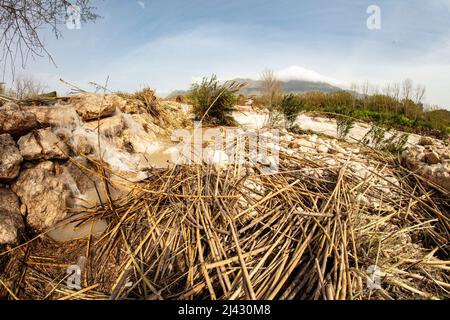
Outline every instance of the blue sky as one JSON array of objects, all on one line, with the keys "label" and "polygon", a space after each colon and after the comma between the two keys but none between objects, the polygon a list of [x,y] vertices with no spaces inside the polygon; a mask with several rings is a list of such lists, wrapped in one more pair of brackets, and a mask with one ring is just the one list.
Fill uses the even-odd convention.
[{"label": "blue sky", "polygon": [[[108,75],[110,89],[133,90],[149,85],[163,95],[175,89],[186,89],[193,80],[214,73],[224,80],[239,77],[257,78],[264,68],[272,68],[284,77],[296,77],[296,71],[321,79],[328,79],[345,87],[354,82],[361,83],[366,80],[381,86],[389,82],[399,82],[408,77],[427,87],[427,102],[450,108],[450,0],[387,0],[383,1],[347,0],[283,0],[279,1],[251,0],[144,0],[138,1],[100,0],[94,2],[103,18],[92,24],[82,25],[81,30],[70,30],[63,27],[63,39],[56,40],[49,34],[45,34],[45,41],[57,64],[56,69],[45,58],[29,63],[23,73],[31,73],[62,93],[67,89],[58,82],[59,77],[89,89],[88,81],[103,83]],[[381,8],[381,30],[370,30],[366,27],[367,9],[372,4]]]}]

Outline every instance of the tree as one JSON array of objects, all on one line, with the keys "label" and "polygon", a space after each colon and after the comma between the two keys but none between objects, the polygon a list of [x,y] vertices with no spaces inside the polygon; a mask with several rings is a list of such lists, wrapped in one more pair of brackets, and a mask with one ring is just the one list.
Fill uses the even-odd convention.
[{"label": "tree", "polygon": [[383,86],[382,93],[387,96],[391,96],[392,88],[392,87],[391,83],[387,83],[384,87]]},{"label": "tree", "polygon": [[365,99],[369,96],[370,88],[370,84],[368,80],[366,80],[362,85],[361,87],[362,93],[363,94]]},{"label": "tree", "polygon": [[274,114],[280,107],[282,102],[283,96],[283,92],[282,88],[281,83],[276,77],[274,71],[269,69],[267,69],[262,72],[261,76],[262,88],[262,101],[264,105],[269,111],[269,124],[272,125],[274,121]]},{"label": "tree", "polygon": [[424,99],[426,91],[426,87],[418,84],[415,89],[415,103],[419,105],[420,104],[422,104],[422,100]]},{"label": "tree", "polygon": [[31,58],[47,56],[52,61],[52,57],[42,41],[40,32],[49,28],[57,39],[61,37],[62,33],[60,28],[72,14],[77,16],[84,23],[97,20],[100,16],[95,13],[95,7],[91,6],[91,0],[74,0],[72,4],[66,0],[0,0],[0,46],[2,50],[0,58],[1,67],[5,73],[9,63],[13,77],[15,70],[16,60],[20,59],[21,67],[25,68],[27,61]]},{"label": "tree", "polygon": [[403,81],[402,86],[403,99],[406,101],[411,99],[412,92],[413,88],[413,81],[410,79],[408,78]]},{"label": "tree", "polygon": [[379,95],[380,93],[380,89],[378,85],[373,85],[371,86],[369,91],[371,95]]},{"label": "tree", "polygon": [[395,100],[397,103],[395,109],[396,112],[398,112],[398,105],[400,101],[400,84],[395,82],[392,88],[392,96]]},{"label": "tree", "polygon": [[[383,88],[382,91],[383,95],[385,95],[387,97],[391,97],[392,89],[391,83],[387,83]],[[385,105],[385,111],[388,111],[388,107],[389,106]]]},{"label": "tree", "polygon": [[356,106],[356,102],[358,98],[358,92],[359,88],[358,84],[354,83],[352,83],[350,87],[350,91],[352,96],[352,106],[354,110]]},{"label": "tree", "polygon": [[392,88],[392,97],[398,101],[399,101],[400,97],[400,84],[398,83],[394,83],[393,87]]},{"label": "tree", "polygon": [[364,97],[364,111],[367,107],[367,102],[369,95],[370,88],[370,84],[368,80],[366,80],[362,85],[361,87],[362,93]]},{"label": "tree", "polygon": [[8,95],[20,100],[28,98],[33,98],[39,95],[44,93],[47,88],[47,86],[40,81],[29,75],[20,75],[15,79],[13,88],[9,90]]}]

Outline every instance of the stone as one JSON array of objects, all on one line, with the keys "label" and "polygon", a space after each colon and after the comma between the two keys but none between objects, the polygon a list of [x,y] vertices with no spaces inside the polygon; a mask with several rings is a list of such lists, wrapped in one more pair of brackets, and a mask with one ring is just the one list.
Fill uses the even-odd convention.
[{"label": "stone", "polygon": [[27,135],[20,138],[18,142],[19,148],[21,154],[25,160],[39,160],[43,159],[47,160],[54,159],[59,159],[63,160],[68,159],[69,150],[65,143],[48,128],[33,131]]},{"label": "stone", "polygon": [[121,138],[123,139],[124,146],[126,149],[136,153],[150,153],[155,152],[158,148],[158,144],[155,135],[144,131],[142,132],[137,132],[133,130],[129,129],[125,129],[122,134]]},{"label": "stone", "polygon": [[0,188],[0,244],[12,244],[17,243],[19,231],[21,229],[24,227],[23,219],[21,215],[20,209],[20,205],[18,197],[11,190],[4,188]]},{"label": "stone", "polygon": [[228,156],[223,150],[207,149],[208,150],[204,150],[203,156],[205,161],[208,165],[212,165],[217,168],[223,168],[227,166],[229,162],[229,158]]},{"label": "stone", "polygon": [[337,145],[334,146],[333,146],[329,149],[329,153],[334,154],[345,154],[346,152],[347,151],[343,148]]},{"label": "stone", "polygon": [[16,108],[16,106],[9,104],[0,108],[0,134],[10,134],[13,136],[20,136],[26,134],[32,130],[37,127],[38,123],[34,114],[20,110],[20,108]]},{"label": "stone", "polygon": [[450,171],[446,171],[448,172],[442,172],[437,176],[436,181],[438,184],[449,192],[450,192]]},{"label": "stone", "polygon": [[294,140],[295,139],[292,135],[288,134],[285,135],[280,138],[280,140],[286,142],[290,142]]},{"label": "stone", "polygon": [[[295,149],[303,147],[304,148],[315,149],[315,143],[313,143],[308,140],[301,138],[299,139],[295,139],[294,141],[290,142],[288,146]],[[310,149],[309,151],[311,151]]]},{"label": "stone", "polygon": [[23,158],[20,153],[13,138],[8,134],[1,134],[0,137],[0,181],[9,181],[17,177],[19,173],[21,164],[23,160]]},{"label": "stone", "polygon": [[56,174],[54,163],[47,161],[39,164],[32,168],[24,170],[20,173],[19,177],[16,182],[12,185],[12,189],[19,197],[21,201],[27,208],[27,215],[26,219],[29,226],[30,226],[38,231],[42,231],[53,226],[58,222],[67,217],[67,211],[66,204],[70,194],[68,189],[62,176]]},{"label": "stone", "polygon": [[19,105],[13,102],[6,102],[6,103],[0,106],[0,112],[3,111],[19,111],[21,110]]},{"label": "stone", "polygon": [[110,143],[118,150],[123,150],[127,152],[133,152],[133,148],[132,145],[125,141],[124,140],[122,137],[113,137],[110,139]]},{"label": "stone", "polygon": [[100,134],[108,137],[112,137],[116,136],[120,134],[124,128],[124,123],[123,119],[121,115],[115,115],[115,116],[104,118],[99,121],[91,121],[84,124],[85,127],[91,130],[96,132],[100,131]]},{"label": "stone", "polygon": [[418,143],[419,146],[426,146],[433,145],[433,140],[431,138],[427,137],[421,137]]},{"label": "stone", "polygon": [[143,111],[145,110],[145,106],[143,102],[137,99],[128,99],[124,102],[126,103],[119,103],[118,108],[123,112],[131,114],[144,112]]},{"label": "stone", "polygon": [[430,151],[423,151],[423,147],[413,147],[403,151],[402,158],[403,161],[409,169],[423,176],[428,180],[450,192],[450,168],[448,163],[444,159],[443,155],[450,153],[448,148],[439,149],[437,153],[436,148],[427,149]]},{"label": "stone", "polygon": [[321,144],[317,147],[317,151],[320,153],[328,153],[329,149],[326,145],[322,144]]},{"label": "stone", "polygon": [[336,159],[330,158],[325,159],[323,160],[328,166],[333,167],[337,166],[338,165],[338,161]]},{"label": "stone", "polygon": [[105,95],[97,94],[88,93],[77,96],[73,100],[73,106],[81,118],[86,121],[106,117],[113,115],[117,107],[118,109],[123,102],[125,100],[115,95]]},{"label": "stone", "polygon": [[72,149],[74,151],[77,153],[81,153],[87,155],[94,154],[95,150],[91,144],[91,143],[87,137],[82,135],[76,135],[75,137],[74,135],[70,141],[69,145]]},{"label": "stone", "polygon": [[294,141],[289,143],[288,146],[288,147],[292,149],[296,149],[300,147],[300,142],[299,144],[298,140],[296,140]]},{"label": "stone", "polygon": [[60,105],[56,105],[51,107],[45,106],[40,106],[24,107],[23,110],[27,112],[35,115],[37,123],[42,127],[46,127],[49,126],[53,127],[60,126],[76,126],[81,124],[81,120],[74,108],[70,105]]},{"label": "stone", "polygon": [[[151,134],[155,134],[164,135],[166,132],[166,130],[162,128],[155,124],[155,119],[150,115],[146,113],[142,113],[144,114],[132,114],[131,117],[135,124],[138,124],[143,127],[146,132]],[[133,126],[133,122],[130,123],[130,116],[125,116],[127,127],[130,127],[129,128]]]},{"label": "stone", "polygon": [[426,163],[430,165],[432,165],[440,163],[440,158],[438,154],[436,152],[432,151],[433,152],[426,153],[424,158]]}]

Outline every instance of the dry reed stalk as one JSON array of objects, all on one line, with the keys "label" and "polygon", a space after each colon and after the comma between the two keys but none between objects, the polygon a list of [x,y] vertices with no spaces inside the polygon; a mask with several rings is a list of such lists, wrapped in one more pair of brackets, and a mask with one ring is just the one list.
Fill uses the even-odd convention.
[{"label": "dry reed stalk", "polygon": [[[268,175],[262,174],[259,165],[254,166],[255,173],[248,173],[248,166],[234,164],[224,171],[205,165],[177,166],[167,169],[153,169],[151,178],[142,183],[129,186],[129,194],[113,202],[108,186],[118,183],[111,180],[113,173],[99,161],[91,160],[90,172],[103,180],[107,201],[104,205],[88,209],[77,218],[80,223],[89,223],[100,216],[109,222],[109,226],[102,236],[59,245],[44,235],[35,237],[20,246],[0,252],[0,259],[8,259],[1,274],[0,296],[11,298],[65,299],[375,299],[448,298],[450,285],[448,272],[449,230],[449,201],[440,189],[427,185],[413,173],[407,172],[393,160],[381,162],[376,154],[370,159],[377,164],[371,176],[362,178],[349,169],[349,161],[332,166],[310,154],[288,155],[281,152],[279,172]],[[86,256],[89,272],[83,272],[84,290],[73,292],[65,287],[66,272],[63,267],[74,263],[80,255]],[[386,273],[381,290],[366,289],[367,268],[376,264]],[[387,171],[398,178],[399,184],[388,184],[391,194],[386,195],[374,183],[375,179],[385,179],[381,172]],[[368,197],[379,206],[373,207],[358,200],[358,195]],[[319,177],[305,173],[304,168],[323,172]],[[249,187],[248,181],[258,185],[260,190]]]}]

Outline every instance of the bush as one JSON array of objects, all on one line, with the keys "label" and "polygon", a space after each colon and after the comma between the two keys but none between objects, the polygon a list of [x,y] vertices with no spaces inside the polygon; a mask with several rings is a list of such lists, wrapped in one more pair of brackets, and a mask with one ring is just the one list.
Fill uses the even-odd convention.
[{"label": "bush", "polygon": [[355,122],[353,119],[341,117],[337,119],[337,132],[338,136],[340,139],[344,139],[349,133],[352,128],[353,128]]},{"label": "bush", "polygon": [[292,94],[291,94],[284,96],[284,97],[281,104],[281,110],[285,118],[286,126],[288,130],[292,128],[299,114],[304,108],[304,103],[299,97]]},{"label": "bush", "polygon": [[396,123],[403,126],[408,126],[410,127],[416,124],[417,122],[408,118],[407,116],[403,115],[398,115],[398,114],[393,117],[393,118]]},{"label": "bush", "polygon": [[372,147],[376,149],[382,149],[383,144],[386,131],[383,129],[379,127],[373,126],[366,134],[362,139],[361,141],[364,145]]},{"label": "bush", "polygon": [[393,133],[387,138],[384,136],[391,130],[385,130],[379,127],[373,126],[370,131],[368,131],[361,141],[362,144],[373,148],[382,151],[386,151],[395,154],[399,153],[405,150],[405,147],[408,141],[409,136],[406,134]]},{"label": "bush", "polygon": [[193,84],[189,96],[189,98],[193,106],[193,112],[197,121],[204,121],[210,124],[217,125],[237,125],[231,113],[235,110],[235,104],[237,100],[235,93],[236,94],[244,85],[235,82],[227,83],[229,84],[220,85],[215,74],[209,79],[203,78],[202,82]]},{"label": "bush", "polygon": [[395,154],[403,152],[407,143],[409,138],[408,134],[403,134],[399,135],[399,133],[395,133],[389,138],[384,141],[383,150]]}]

